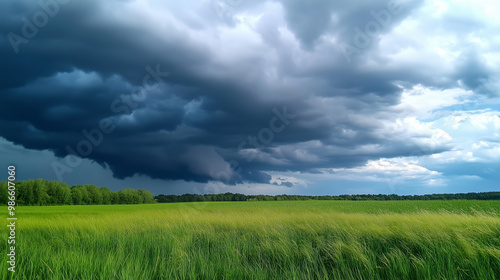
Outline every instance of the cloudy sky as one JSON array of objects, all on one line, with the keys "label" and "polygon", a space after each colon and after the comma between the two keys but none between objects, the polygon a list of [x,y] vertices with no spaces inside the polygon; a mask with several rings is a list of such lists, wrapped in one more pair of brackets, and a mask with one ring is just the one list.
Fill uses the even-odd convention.
[{"label": "cloudy sky", "polygon": [[61,0],[23,1],[1,1],[0,34],[0,164],[3,169],[12,164],[16,166],[19,179],[40,178],[63,181],[71,185],[90,183],[116,190],[128,187],[149,189],[156,194],[239,192],[249,194],[309,194],[388,193],[409,194],[494,191],[500,189],[500,5],[497,0],[468,1],[374,0],[339,1],[323,0],[209,0],[203,1]]}]

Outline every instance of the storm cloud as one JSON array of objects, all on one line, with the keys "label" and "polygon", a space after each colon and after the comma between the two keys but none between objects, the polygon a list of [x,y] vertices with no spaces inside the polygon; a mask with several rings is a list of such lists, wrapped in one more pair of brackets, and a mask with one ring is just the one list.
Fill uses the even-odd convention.
[{"label": "storm cloud", "polygon": [[[110,169],[114,177],[121,179],[140,175],[155,179],[200,182],[218,181],[228,185],[248,183],[269,184],[292,188],[298,183],[293,174],[322,174],[334,178],[339,174],[377,176],[378,172],[399,172],[398,176],[413,174],[427,180],[443,180],[442,173],[422,166],[437,166],[431,159],[466,149],[444,123],[449,114],[489,114],[497,117],[499,63],[497,30],[499,24],[487,1],[469,9],[472,4],[462,0],[457,4],[417,0],[397,1],[226,1],[49,1],[3,1],[0,6],[7,16],[0,18],[0,101],[0,137],[30,150],[49,150],[59,159],[52,164],[54,174],[62,181],[86,158]],[[469,139],[471,144],[481,141],[497,150],[498,143],[485,138],[497,137],[499,128],[492,117],[493,124],[482,140]],[[402,158],[421,159],[414,163],[400,162]]]}]

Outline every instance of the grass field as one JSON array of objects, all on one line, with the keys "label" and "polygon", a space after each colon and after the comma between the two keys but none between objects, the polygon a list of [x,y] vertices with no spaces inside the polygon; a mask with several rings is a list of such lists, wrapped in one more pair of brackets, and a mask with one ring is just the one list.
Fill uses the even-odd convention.
[{"label": "grass field", "polygon": [[[422,279],[500,279],[500,201],[274,201],[270,202],[221,202],[138,205],[17,207],[16,253],[17,257],[16,270],[13,279]],[[0,242],[5,257],[7,253],[7,231],[4,225]],[[8,265],[4,260],[0,266],[2,279],[11,279],[12,273],[7,271]]]}]

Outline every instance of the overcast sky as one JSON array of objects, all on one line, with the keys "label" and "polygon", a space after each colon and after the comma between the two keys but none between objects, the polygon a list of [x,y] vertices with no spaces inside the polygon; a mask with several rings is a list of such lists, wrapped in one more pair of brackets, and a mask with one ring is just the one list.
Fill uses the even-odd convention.
[{"label": "overcast sky", "polygon": [[283,0],[134,1],[130,0],[89,1],[63,0],[21,1],[8,0],[0,2],[0,165],[4,170],[12,163],[16,166],[19,179],[40,178],[63,181],[71,185],[90,183],[116,190],[128,187],[149,189],[156,194],[239,192],[249,194],[311,194],[388,193],[409,194],[492,191],[500,188],[500,3],[496,0],[473,1]]}]

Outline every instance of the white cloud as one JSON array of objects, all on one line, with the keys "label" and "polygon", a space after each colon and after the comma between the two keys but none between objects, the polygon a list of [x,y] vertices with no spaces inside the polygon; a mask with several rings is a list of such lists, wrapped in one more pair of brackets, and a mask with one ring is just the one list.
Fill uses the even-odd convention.
[{"label": "white cloud", "polygon": [[287,172],[282,172],[284,173],[278,172],[269,172],[272,177],[272,178],[270,182],[272,184],[276,184],[282,186],[283,184],[283,186],[288,183],[293,185],[294,186],[300,185],[301,186],[307,186],[307,182],[303,180],[296,177],[298,174]]},{"label": "white cloud", "polygon": [[445,90],[432,89],[421,85],[417,85],[409,89],[404,89],[401,98],[401,103],[393,108],[398,111],[399,111],[401,115],[408,115],[417,117],[421,119],[430,118],[436,114],[435,111],[444,108],[460,104],[465,106],[472,101],[468,100],[475,94],[471,91],[468,91],[460,88],[444,89]]},{"label": "white cloud", "polygon": [[409,157],[407,158],[392,158],[390,159],[384,158],[377,160],[369,160],[365,165],[352,168],[336,168],[325,170],[327,177],[331,180],[366,182],[376,182],[386,184],[388,188],[394,191],[396,185],[406,185],[437,186],[446,186],[446,179],[442,173],[424,167],[419,164],[418,158]]}]

